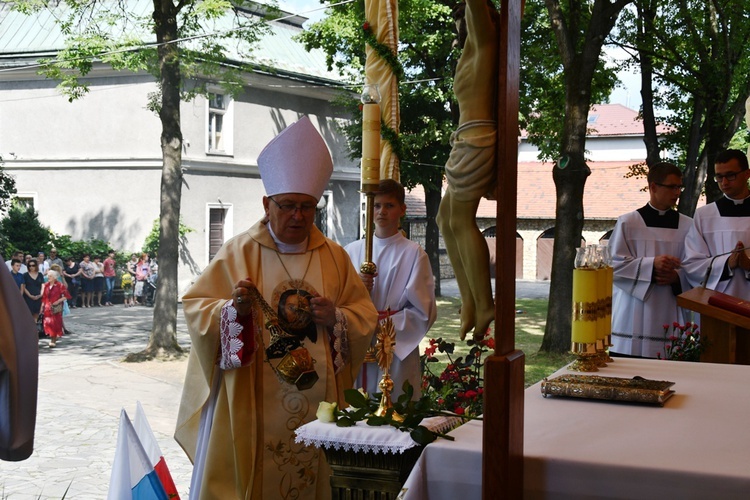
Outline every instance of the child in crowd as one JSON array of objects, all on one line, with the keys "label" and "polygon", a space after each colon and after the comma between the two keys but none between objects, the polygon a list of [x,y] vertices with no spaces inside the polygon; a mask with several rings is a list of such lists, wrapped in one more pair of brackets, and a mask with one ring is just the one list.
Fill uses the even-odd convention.
[{"label": "child in crowd", "polygon": [[125,271],[121,277],[121,286],[123,290],[124,296],[124,307],[130,307],[134,305],[133,292],[133,277],[129,272]]}]

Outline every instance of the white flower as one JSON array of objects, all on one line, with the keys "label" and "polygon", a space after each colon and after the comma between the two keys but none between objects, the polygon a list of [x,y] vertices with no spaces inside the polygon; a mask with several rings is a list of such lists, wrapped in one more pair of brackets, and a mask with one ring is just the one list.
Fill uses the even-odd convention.
[{"label": "white flower", "polygon": [[321,422],[327,423],[331,423],[336,421],[335,411],[337,408],[337,402],[329,403],[325,401],[321,401],[317,410],[316,415],[317,419]]}]

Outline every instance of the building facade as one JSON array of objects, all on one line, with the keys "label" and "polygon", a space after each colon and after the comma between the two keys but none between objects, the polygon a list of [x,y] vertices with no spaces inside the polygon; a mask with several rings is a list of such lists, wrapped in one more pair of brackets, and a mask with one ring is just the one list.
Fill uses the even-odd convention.
[{"label": "building facade", "polygon": [[[159,215],[162,160],[160,144],[161,124],[158,116],[146,108],[150,95],[158,90],[156,80],[149,74],[118,71],[97,63],[85,79],[90,89],[86,96],[70,102],[56,89],[56,82],[38,76],[34,62],[60,48],[60,38],[52,36],[55,26],[42,23],[28,29],[24,40],[9,34],[24,30],[18,25],[27,21],[5,7],[0,7],[0,107],[0,151],[6,171],[15,177],[19,198],[35,206],[41,222],[57,234],[68,234],[75,240],[94,238],[106,240],[117,250],[138,251]],[[331,101],[341,89],[341,82],[327,70],[323,53],[308,52],[294,39],[306,18],[289,16],[271,24],[271,33],[260,42],[257,52],[266,64],[277,62],[273,72],[261,69],[244,75],[245,88],[235,97],[209,86],[210,94],[181,104],[181,127],[184,141],[182,156],[183,181],[181,211],[182,223],[193,230],[183,239],[180,252],[179,287],[182,294],[224,241],[248,228],[263,216],[262,198],[264,191],[257,167],[257,155],[274,136],[304,115],[309,116],[327,143],[334,162],[334,174],[321,202],[317,223],[328,236],[344,245],[358,237],[359,165],[348,159],[346,141],[336,125],[348,118],[333,108]]]}]

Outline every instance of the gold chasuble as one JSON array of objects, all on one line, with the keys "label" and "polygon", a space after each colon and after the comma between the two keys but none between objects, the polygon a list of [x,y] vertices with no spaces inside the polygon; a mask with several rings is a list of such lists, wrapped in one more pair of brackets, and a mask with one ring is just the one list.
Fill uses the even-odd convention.
[{"label": "gold chasuble", "polygon": [[[343,390],[352,388],[377,321],[377,314],[367,292],[344,250],[313,227],[305,254],[280,254],[264,224],[259,222],[249,230],[226,243],[183,299],[192,345],[175,437],[194,462],[199,446],[205,457],[200,493],[191,492],[191,498],[220,499],[317,499],[330,497],[329,472],[324,456],[318,449],[294,443],[295,428],[314,420],[319,401],[335,401],[344,406]],[[315,361],[314,367],[319,379],[310,388],[303,390],[280,380],[274,370],[281,359],[268,359],[266,351],[273,341],[265,325],[269,318],[258,304],[254,304],[253,324],[243,330],[239,338],[243,341],[242,367],[220,370],[217,361],[226,351],[221,334],[222,310],[231,305],[232,290],[238,281],[248,277],[253,281],[285,330],[299,339]],[[331,329],[314,325],[308,315],[310,297],[325,296],[337,307],[337,326]],[[335,372],[331,341],[334,332],[342,332],[343,366]],[[202,410],[209,401],[215,401],[209,430],[198,439]]]}]

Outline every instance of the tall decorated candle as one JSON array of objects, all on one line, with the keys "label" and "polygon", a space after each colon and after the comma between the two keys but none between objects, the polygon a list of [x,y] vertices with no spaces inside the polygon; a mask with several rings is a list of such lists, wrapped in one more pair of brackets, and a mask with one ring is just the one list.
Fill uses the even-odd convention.
[{"label": "tall decorated candle", "polygon": [[381,111],[379,103],[380,97],[377,84],[365,85],[361,96],[362,106],[362,149],[361,172],[361,190],[365,193],[377,190],[380,172],[380,153],[381,149],[380,134]]}]

